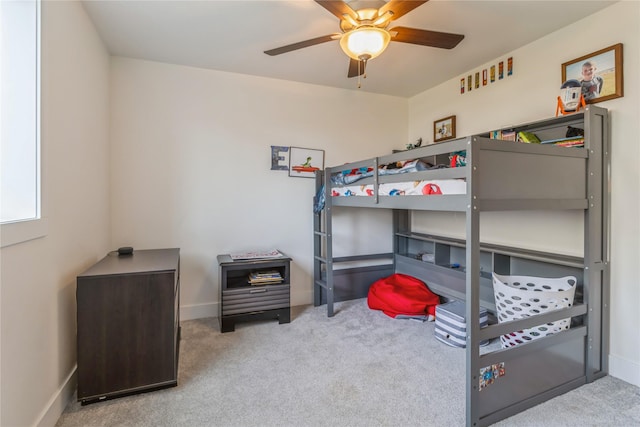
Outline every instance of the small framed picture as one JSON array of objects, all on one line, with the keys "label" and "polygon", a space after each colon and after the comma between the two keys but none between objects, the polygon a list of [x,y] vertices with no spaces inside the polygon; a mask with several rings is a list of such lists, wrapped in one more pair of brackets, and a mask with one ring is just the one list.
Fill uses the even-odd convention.
[{"label": "small framed picture", "polygon": [[434,142],[439,142],[456,138],[456,116],[454,115],[438,120],[434,121]]},{"label": "small framed picture", "polygon": [[302,148],[296,147],[290,147],[289,160],[289,176],[294,177],[315,178],[315,172],[324,169],[324,150]]},{"label": "small framed picture", "polygon": [[619,43],[562,64],[562,83],[566,82],[570,80],[575,80],[580,84],[582,94],[586,103],[596,103],[624,96],[623,95],[623,71],[622,44]]}]

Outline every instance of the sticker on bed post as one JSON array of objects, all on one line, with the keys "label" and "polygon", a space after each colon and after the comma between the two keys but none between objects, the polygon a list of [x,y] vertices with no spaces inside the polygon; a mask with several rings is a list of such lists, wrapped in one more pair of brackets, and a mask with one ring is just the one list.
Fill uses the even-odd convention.
[{"label": "sticker on bed post", "polygon": [[480,369],[479,382],[479,390],[483,389],[494,383],[498,378],[505,375],[505,365],[504,361],[499,363],[484,367]]},{"label": "sticker on bed post", "polygon": [[271,146],[271,170],[279,170],[288,171],[289,167],[289,147],[281,146]]}]

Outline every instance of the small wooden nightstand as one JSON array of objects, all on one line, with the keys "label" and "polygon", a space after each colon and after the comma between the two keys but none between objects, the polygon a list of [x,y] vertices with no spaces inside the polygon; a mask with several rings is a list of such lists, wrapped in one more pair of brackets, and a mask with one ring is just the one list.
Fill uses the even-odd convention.
[{"label": "small wooden nightstand", "polygon": [[[277,258],[242,260],[233,260],[229,254],[217,256],[219,267],[220,304],[219,316],[221,332],[235,331],[235,322],[268,319],[278,319],[280,324],[290,323],[290,266],[291,258],[284,255]],[[279,273],[281,280],[276,283],[257,285],[250,284],[250,274],[258,272],[269,272],[271,271]]]}]

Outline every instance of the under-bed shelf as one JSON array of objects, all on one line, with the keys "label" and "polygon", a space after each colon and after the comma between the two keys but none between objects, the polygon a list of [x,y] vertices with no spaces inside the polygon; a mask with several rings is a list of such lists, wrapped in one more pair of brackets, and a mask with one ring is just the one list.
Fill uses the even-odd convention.
[{"label": "under-bed shelf", "polygon": [[[397,232],[395,267],[396,272],[409,275],[421,279],[435,293],[442,296],[459,300],[465,300],[466,288],[466,244],[464,240],[446,237],[407,232]],[[584,262],[582,258],[497,245],[480,244],[479,249],[480,277],[479,281],[480,305],[495,315],[496,311],[491,272],[506,275],[527,275],[541,277],[559,277],[571,275],[577,278],[575,303],[582,303],[583,272]]]},{"label": "under-bed shelf", "polygon": [[[539,251],[485,243],[480,243],[480,252],[492,252],[499,255],[514,257],[558,265],[562,265],[580,269],[584,268],[584,259],[581,257]],[[464,239],[413,232],[396,232],[395,235],[400,238],[404,238],[419,241],[437,243],[454,247],[465,248],[466,243]]]}]

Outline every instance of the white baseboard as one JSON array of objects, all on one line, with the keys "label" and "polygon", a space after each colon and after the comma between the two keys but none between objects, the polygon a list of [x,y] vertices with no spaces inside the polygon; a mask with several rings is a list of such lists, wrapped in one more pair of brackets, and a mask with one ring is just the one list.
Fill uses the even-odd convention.
[{"label": "white baseboard", "polygon": [[636,386],[640,387],[640,364],[637,362],[618,357],[614,355],[609,355],[609,374],[617,378]]},{"label": "white baseboard", "polygon": [[313,295],[314,297],[313,289],[309,290],[308,289],[300,290],[292,290],[291,295],[291,306],[296,306],[313,304]]},{"label": "white baseboard", "polygon": [[34,425],[38,427],[53,427],[56,423],[69,403],[72,399],[76,389],[77,381],[76,375],[77,371],[77,366],[76,364],[61,386],[50,400],[38,418],[37,422]]},{"label": "white baseboard", "polygon": [[217,317],[219,312],[219,303],[207,303],[203,304],[195,304],[180,306],[180,321],[192,320],[196,319],[212,317]]}]

